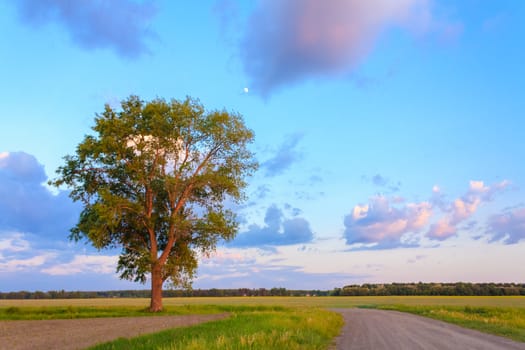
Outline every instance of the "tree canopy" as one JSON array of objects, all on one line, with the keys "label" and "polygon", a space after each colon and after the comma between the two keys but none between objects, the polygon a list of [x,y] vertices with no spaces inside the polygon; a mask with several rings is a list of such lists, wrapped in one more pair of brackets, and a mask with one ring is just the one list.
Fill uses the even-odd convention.
[{"label": "tree canopy", "polygon": [[97,249],[121,247],[117,270],[122,278],[145,283],[150,276],[152,290],[151,311],[162,310],[162,285],[167,281],[178,287],[190,284],[196,272],[199,253],[207,254],[214,250],[219,239],[231,240],[235,235],[238,226],[233,212],[227,208],[226,203],[238,203],[244,199],[245,179],[256,169],[257,164],[248,148],[254,137],[239,114],[222,111],[207,112],[199,101],[188,97],[184,101],[157,99],[144,103],[138,96],[131,96],[122,102],[119,111],[107,104],[102,113],[96,115],[93,135],[87,135],[77,147],[75,154],[64,156],[65,164],[57,169],[58,177],[50,183],[56,186],[68,186],[71,190],[70,195],[73,200],[81,202],[83,206],[78,222],[71,232],[70,239],[77,241],[87,238]]}]

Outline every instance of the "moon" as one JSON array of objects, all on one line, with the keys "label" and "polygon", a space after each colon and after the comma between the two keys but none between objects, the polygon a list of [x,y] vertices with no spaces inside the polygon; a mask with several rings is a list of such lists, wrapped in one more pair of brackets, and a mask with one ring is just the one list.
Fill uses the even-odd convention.
[{"label": "moon", "polygon": [[248,93],[249,92],[249,88],[248,87],[244,87],[243,91],[245,92],[243,93]]}]

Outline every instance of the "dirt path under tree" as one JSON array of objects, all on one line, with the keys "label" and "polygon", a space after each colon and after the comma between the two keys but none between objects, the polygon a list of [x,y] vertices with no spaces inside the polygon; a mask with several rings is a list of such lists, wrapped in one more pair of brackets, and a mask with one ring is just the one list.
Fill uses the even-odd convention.
[{"label": "dirt path under tree", "polygon": [[54,349],[69,350],[82,349],[119,338],[132,338],[144,334],[157,332],[165,329],[178,327],[189,326],[201,323],[225,318],[228,314],[216,314],[212,315],[157,316],[139,317],[100,318],[57,320],[4,321],[0,321],[0,350],[32,350],[37,349],[41,350]]}]

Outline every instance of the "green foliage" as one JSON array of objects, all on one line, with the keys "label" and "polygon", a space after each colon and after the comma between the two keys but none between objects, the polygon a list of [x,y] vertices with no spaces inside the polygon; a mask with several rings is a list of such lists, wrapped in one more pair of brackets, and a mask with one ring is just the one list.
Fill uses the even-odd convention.
[{"label": "green foliage", "polygon": [[500,307],[482,306],[421,306],[414,305],[410,306],[406,305],[379,305],[378,309],[394,310],[411,313],[444,321],[484,332],[511,338],[515,340],[525,342],[525,309],[521,308]]},{"label": "green foliage", "polygon": [[338,335],[343,324],[342,318],[339,314],[325,310],[309,308],[303,309],[280,308],[259,306],[227,307],[231,313],[230,317],[221,321],[211,322],[187,328],[177,328],[132,339],[122,339],[90,348],[94,350],[113,349],[162,349],[167,350],[190,349],[284,349],[326,349],[334,337]]},{"label": "green foliage", "polygon": [[146,103],[134,95],[122,102],[120,111],[106,105],[102,113],[96,115],[93,135],[87,135],[77,148],[76,153],[65,157],[65,164],[57,170],[58,178],[49,183],[58,187],[65,185],[71,189],[70,197],[84,205],[78,223],[72,230],[70,238],[75,241],[86,239],[99,249],[121,247],[122,251],[118,263],[118,270],[124,279],[145,282],[148,273],[165,281],[169,280],[174,286],[188,287],[197,267],[197,252],[212,252],[219,239],[231,240],[238,229],[234,213],[222,206],[227,199],[236,202],[244,199],[242,191],[246,185],[244,178],[253,172],[257,165],[247,147],[253,140],[253,132],[246,128],[240,115],[223,111],[207,112],[199,101],[189,98],[183,101],[156,99]]}]

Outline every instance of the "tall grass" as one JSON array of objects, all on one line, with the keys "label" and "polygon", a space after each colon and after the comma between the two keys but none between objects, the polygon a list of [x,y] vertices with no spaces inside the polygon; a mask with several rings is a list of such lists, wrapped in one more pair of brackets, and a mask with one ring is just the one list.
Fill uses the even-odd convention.
[{"label": "tall grass", "polygon": [[131,339],[121,339],[93,347],[91,350],[146,349],[172,350],[243,349],[265,350],[272,349],[288,349],[293,350],[326,349],[330,344],[333,338],[338,335],[343,324],[342,317],[336,313],[315,308],[301,309],[261,307],[251,308],[237,309],[229,318],[219,321],[211,322],[187,328],[176,328]]}]

